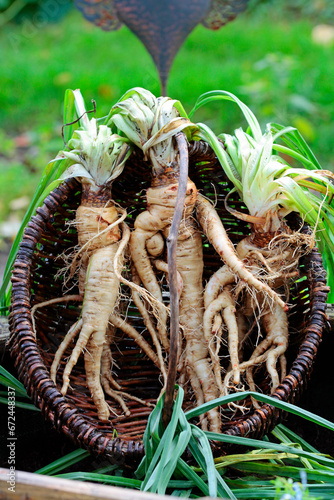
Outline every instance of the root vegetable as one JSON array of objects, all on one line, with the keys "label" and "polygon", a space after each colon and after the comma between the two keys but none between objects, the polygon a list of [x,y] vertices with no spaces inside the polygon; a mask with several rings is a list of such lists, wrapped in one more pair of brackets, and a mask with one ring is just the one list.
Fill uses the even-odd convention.
[{"label": "root vegetable", "polygon": [[[219,141],[204,124],[193,125],[187,118],[181,104],[166,97],[156,98],[143,89],[132,89],[113,108],[108,117],[110,128],[88,119],[78,93],[75,98],[81,125],[60,157],[66,164],[65,176],[78,178],[82,185],[82,199],[76,215],[79,249],[70,266],[70,279],[76,271],[79,278],[79,298],[82,302],[81,317],[70,328],[54,357],[50,374],[55,383],[59,363],[64,367],[61,392],[65,395],[73,378],[72,372],[80,356],[84,353],[86,380],[100,419],[107,422],[111,410],[105,398],[106,393],[119,405],[126,416],[131,415],[126,400],[131,399],[144,405],[149,403],[124,392],[116,376],[112,374],[113,361],[111,348],[116,328],[132,339],[160,370],[168,404],[173,400],[176,370],[179,374],[178,383],[186,387],[199,405],[248,384],[249,389],[256,390],[256,369],[266,370],[273,391],[286,375],[286,352],[288,345],[287,305],[291,281],[297,277],[300,255],[314,244],[314,235],[307,239],[289,230],[283,217],[292,211],[298,211],[322,231],[333,226],[328,214],[333,212],[324,198],[321,202],[311,193],[309,202],[304,192],[314,185],[321,196],[334,193],[334,188],[328,181],[334,174],[317,171],[309,175],[291,168],[275,153],[283,148],[273,142],[284,132],[268,128],[263,136],[255,117],[230,93],[221,93],[239,104],[249,122],[252,136],[237,129],[235,137],[225,136]],[[235,187],[226,197],[225,206],[228,212],[251,224],[251,233],[234,248],[218,214],[210,202],[198,194],[196,186],[188,177],[188,148],[186,139],[212,139],[211,144]],[[114,205],[111,193],[112,182],[122,171],[130,145],[141,148],[145,160],[152,170],[152,183],[146,193],[147,207],[136,217],[132,234],[125,223],[126,211]],[[117,308],[121,282],[130,286],[133,301],[142,317],[152,345],[121,315]],[[212,275],[203,292],[203,232],[222,260],[221,268]],[[288,135],[287,144],[297,148],[291,156],[309,166],[313,160],[304,142],[295,135]],[[218,433],[221,428],[220,412],[214,408],[201,418],[201,427]],[[238,192],[250,214],[241,213],[227,205],[232,192]],[[124,254],[129,243],[132,278],[123,277]],[[45,305],[67,300],[79,300],[77,295],[46,301]],[[170,300],[168,309],[168,293],[161,291],[164,278],[170,286]],[[333,251],[333,236],[326,239]],[[69,360],[63,360],[66,351],[70,351]],[[165,363],[169,355],[169,376]],[[117,129],[122,137],[110,132]],[[162,422],[169,422],[165,413]],[[174,339],[180,344],[176,350]]]},{"label": "root vegetable", "polygon": [[[286,376],[286,361],[284,353],[285,353],[288,346],[288,322],[286,313],[274,305],[273,310],[264,315],[262,321],[264,329],[267,334],[264,340],[258,344],[249,360],[253,361],[254,365],[259,363],[260,358],[265,355],[266,364],[272,383],[272,392],[276,389],[280,382],[280,379],[276,368],[277,360],[280,360],[282,370],[281,373],[281,380]],[[254,387],[252,372],[254,367],[250,366],[247,369],[247,380],[251,387]]]},{"label": "root vegetable", "polygon": [[[167,377],[167,371],[163,357],[161,346],[159,342],[158,336],[155,328],[151,320],[149,313],[144,304],[138,291],[132,288],[132,297],[135,304],[143,319],[145,325],[151,336],[154,345],[156,349],[159,365],[163,379],[163,386],[162,391],[164,391],[166,387]],[[134,266],[132,266],[132,281],[139,286],[140,284],[140,279],[138,275]]]},{"label": "root vegetable", "polygon": [[[146,242],[151,240],[165,226],[159,215],[159,210],[157,210],[151,199],[151,191],[147,190],[147,200],[150,210],[142,213],[136,218],[135,225],[135,229],[132,233],[130,243],[131,253],[131,257],[139,277],[145,289],[156,299],[155,308],[155,315],[157,319],[157,330],[161,341],[165,349],[169,350],[169,341],[167,335],[167,311],[163,304],[161,289],[154,272],[146,248]],[[169,210],[166,215],[171,219],[173,211]]]},{"label": "root vegetable", "polygon": [[[146,191],[147,209],[138,216],[135,222],[135,228],[131,236],[130,245],[132,262],[144,288],[152,294],[157,301],[154,313],[156,317],[159,337],[165,349],[169,351],[169,341],[167,333],[167,313],[163,306],[162,292],[152,265],[150,255],[157,256],[162,249],[161,234],[166,241],[168,237],[174,213],[179,183],[178,148],[175,147],[174,136],[182,129],[193,126],[189,121],[179,116],[173,100],[166,98],[156,98],[143,89],[135,89],[130,97],[120,102],[115,106],[111,119],[119,129],[131,139],[135,145],[142,149],[152,165],[152,178],[151,187]],[[203,267],[202,241],[200,232],[192,219],[197,196],[197,189],[192,181],[188,180],[180,230],[177,237],[176,258],[177,271],[181,277],[183,285],[179,300],[179,317],[185,343],[184,362],[197,402],[209,401],[218,397],[219,393],[208,355],[208,347],[203,335],[203,314],[204,310],[202,277]],[[214,409],[207,414],[212,431],[220,430],[220,419],[218,411]],[[148,118],[146,122],[142,121],[140,127],[135,125],[135,119],[138,114]],[[165,265],[162,260],[155,264],[166,272]]]},{"label": "root vegetable", "polygon": [[114,378],[112,374],[114,362],[110,346],[114,341],[114,337],[116,328],[109,322],[106,334],[106,341],[103,346],[103,349],[101,361],[101,382],[104,389],[106,393],[108,393],[108,389],[112,386],[118,390],[121,390],[121,387],[118,383]]},{"label": "root vegetable", "polygon": [[[254,368],[259,366],[265,363],[269,375],[271,379],[271,392],[274,392],[277,387],[286,375],[286,360],[285,353],[288,346],[288,322],[286,313],[275,303],[273,310],[264,315],[262,320],[264,329],[267,335],[257,346],[248,360],[240,363],[239,368],[240,373],[246,372],[246,377],[249,389],[252,391],[256,391],[253,375]],[[230,387],[230,381],[233,375],[233,371],[227,371],[224,381],[224,393],[227,394]],[[280,376],[277,367],[278,361],[280,365]],[[254,405],[258,408],[258,404],[254,401]]]},{"label": "root vegetable", "polygon": [[78,235],[79,249],[71,264],[71,275],[79,266],[79,293],[83,302],[81,316],[77,323],[72,326],[59,347],[51,367],[51,377],[56,382],[57,368],[66,350],[77,335],[76,343],[64,368],[61,392],[65,395],[69,387],[71,374],[82,352],[84,353],[86,381],[97,410],[99,419],[105,421],[109,418],[110,410],[104,396],[103,390],[121,405],[126,414],[130,413],[122,397],[132,398],[121,390],[121,388],[111,375],[112,363],[112,355],[108,344],[112,339],[109,321],[128,333],[160,367],[160,361],[144,339],[129,325],[123,322],[115,313],[118,300],[120,282],[124,253],[131,233],[123,221],[126,216],[126,211],[115,206],[111,194],[111,183],[122,171],[130,149],[125,140],[111,132],[110,128],[104,125],[98,126],[96,119],[88,120],[81,94],[75,90],[74,95],[77,112],[81,122],[81,129],[76,130],[68,145],[69,150],[63,151],[63,158],[74,163],[64,172],[64,178],[75,177],[81,181],[82,187],[81,203],[76,212],[75,222]]},{"label": "root vegetable", "polygon": [[[233,94],[223,91],[217,91],[199,98],[196,108],[212,99],[227,99],[233,101],[239,106],[248,122],[250,133],[237,129],[234,136],[223,134],[220,141],[205,125],[201,126],[201,133],[208,139],[228,177],[235,186],[225,198],[225,207],[233,215],[251,225],[251,235],[242,240],[234,251],[227,240],[222,227],[218,230],[225,247],[215,245],[215,231],[220,222],[206,200],[198,200],[198,216],[210,240],[231,270],[240,279],[234,292],[234,300],[239,303],[238,310],[261,330],[260,317],[262,317],[262,326],[266,333],[265,339],[256,346],[248,361],[239,362],[240,373],[246,372],[249,389],[256,390],[252,372],[257,364],[265,363],[274,391],[280,381],[277,364],[281,366],[281,379],[286,373],[285,351],[288,345],[288,333],[287,308],[284,302],[288,302],[291,280],[298,277],[299,256],[313,248],[314,240],[300,233],[291,231],[284,218],[290,211],[298,212],[315,230],[318,225],[320,240],[333,250],[333,227],[326,214],[332,211],[326,196],[334,191],[332,183],[333,174],[319,170],[319,164],[297,130],[269,124],[263,134],[254,114]],[[250,213],[241,213],[227,204],[231,192],[237,192]],[[236,390],[235,373],[231,367],[223,381],[227,392],[232,378]],[[301,168],[291,168],[286,161],[287,155],[301,162],[308,170]],[[206,312],[214,303],[218,288],[218,283],[213,288],[214,294],[208,292]],[[247,338],[243,321],[239,321],[240,337]],[[280,138],[289,146],[283,147],[275,142]],[[285,159],[280,158],[277,151],[284,151]],[[310,189],[318,192],[320,196],[316,198]]]},{"label": "root vegetable", "polygon": [[[197,401],[210,401],[218,396],[217,385],[208,358],[208,348],[204,338],[203,329],[203,287],[202,283],[203,261],[201,235],[192,219],[192,214],[195,204],[197,189],[192,182],[188,181],[185,209],[177,241],[177,269],[182,281],[182,292],[180,296],[180,323],[186,343],[186,349],[185,362],[190,382],[195,393]],[[158,283],[150,260],[145,250],[147,239],[152,237],[158,229],[167,240],[174,208],[177,190],[177,182],[168,185],[150,188],[147,193],[148,210],[137,217],[135,224],[135,230],[131,236],[131,256],[137,272],[143,284],[156,298],[160,295],[162,301],[161,289]],[[161,340],[165,348],[169,346],[167,338],[167,318],[164,313],[157,326]],[[212,410],[208,415],[211,429],[219,430],[221,425],[217,410]],[[152,224],[154,229],[150,231],[146,230],[148,224]],[[161,261],[157,264],[161,269],[165,268]]]},{"label": "root vegetable", "polygon": [[205,288],[204,297],[204,305],[206,309],[217,296],[218,296],[220,289],[224,289],[225,286],[234,282],[235,280],[235,274],[226,265],[222,267],[211,276]]},{"label": "root vegetable", "polygon": [[[180,297],[180,323],[186,344],[185,361],[186,369],[197,400],[209,401],[218,397],[218,390],[213,371],[208,358],[208,345],[204,338],[203,325],[203,317],[204,307],[202,278],[203,270],[203,261],[201,233],[192,218],[182,219],[177,245],[177,268],[182,278],[183,284],[182,293]],[[220,419],[217,411],[210,411],[207,416],[210,423],[210,429],[216,432],[220,430]],[[165,228],[165,235],[167,238],[169,228]],[[195,190],[195,186],[190,189]]]},{"label": "root vegetable", "polygon": [[205,233],[217,252],[234,274],[247,283],[249,287],[252,287],[259,292],[266,294],[275,302],[279,304],[286,311],[288,306],[285,303],[271,287],[259,280],[247,269],[233,247],[233,245],[228,237],[219,217],[212,204],[199,194],[196,205],[197,211],[197,217]]},{"label": "root vegetable", "polygon": [[156,257],[160,256],[163,252],[165,247],[165,243],[163,238],[161,234],[157,233],[150,238],[146,240],[146,248],[148,252],[151,256]]},{"label": "root vegetable", "polygon": [[220,392],[222,392],[221,370],[220,361],[217,350],[214,345],[215,341],[215,331],[217,328],[217,318],[222,316],[216,314],[221,312],[228,331],[229,349],[231,361],[235,375],[234,380],[235,383],[239,383],[238,370],[238,356],[236,351],[238,348],[238,329],[235,316],[235,306],[233,296],[229,289],[225,290],[213,301],[206,309],[204,313],[203,323],[204,335],[209,347],[215,375]]},{"label": "root vegetable", "polygon": [[[258,310],[255,321],[260,328],[259,320],[262,316],[262,325],[266,334],[266,338],[257,345],[249,359],[240,363],[238,369],[240,374],[245,372],[248,385],[250,390],[256,390],[253,375],[255,366],[265,363],[269,375],[271,379],[272,391],[274,391],[286,374],[286,360],[284,354],[288,346],[288,322],[286,312],[276,303],[272,304],[268,303],[264,294],[255,292],[251,294],[249,288],[245,287],[245,296],[242,303],[242,316],[239,320],[238,328],[240,341],[243,345],[245,338],[245,332],[244,315],[252,319],[257,308]],[[282,251],[279,243],[275,249],[256,247],[248,236],[238,244],[237,251],[252,272],[260,274],[263,280],[271,283],[274,288],[281,286],[288,277],[295,277],[299,273],[293,270],[293,266],[296,266],[300,252],[298,248]],[[230,387],[232,376],[234,385],[239,385],[231,368],[227,373],[224,382],[224,395]],[[276,367],[278,360],[281,367],[281,379]],[[240,291],[238,286],[235,292],[235,297],[239,296]],[[284,272],[285,267],[291,269],[289,273]],[[212,307],[213,301],[208,308]],[[255,406],[259,405],[254,401]]]},{"label": "root vegetable", "polygon": [[[101,420],[107,420],[109,416],[109,410],[104,398],[100,382],[101,357],[109,319],[118,299],[119,281],[114,272],[113,263],[118,244],[114,243],[102,248],[95,250],[91,257],[87,268],[86,283],[83,302],[80,333],[75,346],[63,372],[63,383],[61,393],[66,394],[70,381],[70,374],[83,350],[85,350],[85,367],[87,383]],[[56,370],[55,359],[51,368],[52,375]]]},{"label": "root vegetable", "polygon": [[[233,376],[233,382],[236,386],[240,383],[239,348],[239,340],[243,335],[239,328],[245,329],[243,322],[239,319],[239,327],[236,317],[236,300],[231,292],[226,290],[236,277],[242,280],[249,294],[253,288],[252,296],[261,301],[261,308],[266,297],[270,297],[274,302],[273,307],[277,310],[276,305],[284,312],[287,308],[286,304],[277,293],[275,289],[266,284],[265,279],[260,280],[254,276],[254,269],[258,268],[252,259],[254,257],[266,265],[265,270],[273,271],[266,262],[263,254],[250,243],[248,238],[244,239],[235,251],[226,233],[216,212],[210,203],[199,195],[197,203],[197,216],[208,238],[226,264],[212,276],[206,288],[205,297],[206,309],[204,315],[204,327],[205,335],[208,341],[212,335],[212,326],[216,315],[221,309],[228,332],[228,348]],[[211,348],[211,356],[215,370],[216,378],[223,394],[226,390],[226,382],[224,389],[219,378],[221,371],[218,357]],[[275,272],[271,278],[272,284],[278,276]],[[220,288],[224,290],[215,298]],[[228,380],[232,377],[229,372]],[[251,312],[254,310],[252,305]],[[247,261],[247,269],[245,264]]]},{"label": "root vegetable", "polygon": [[[154,260],[154,265],[159,271],[163,271],[168,279],[168,263],[163,261],[159,259],[155,259],[157,260]],[[180,296],[182,292],[183,287],[183,283],[182,278],[179,272],[177,270],[177,284],[178,296]]]},{"label": "root vegetable", "polygon": [[[84,351],[86,378],[91,394],[101,420],[108,420],[111,411],[104,398],[103,390],[120,404],[124,412],[129,416],[129,411],[122,396],[139,401],[139,399],[121,391],[121,386],[111,377],[112,358],[110,350],[106,342],[111,341],[110,335],[106,338],[109,321],[118,327],[134,340],[162,371],[161,361],[140,334],[123,320],[114,314],[119,292],[119,273],[118,268],[123,259],[123,253],[129,238],[129,230],[125,224],[121,223],[123,235],[119,241],[115,241],[120,235],[119,228],[112,227],[113,235],[109,238],[105,232],[103,238],[113,242],[108,245],[96,250],[96,245],[101,242],[101,238],[92,238],[93,229],[94,225],[90,219],[90,228],[81,235],[80,230],[86,226],[81,221],[86,218],[85,208],[81,206],[79,211],[80,225],[78,230],[80,242],[85,245],[91,241],[94,248],[91,256],[85,254],[84,261],[88,260],[81,318],[67,333],[56,354],[50,372],[51,377],[55,382],[58,365],[66,349],[79,332],[79,337],[63,372],[63,383],[61,393],[66,394],[70,381],[70,375],[82,351]],[[96,206],[97,202],[95,197],[93,211],[98,221]],[[106,221],[106,209],[103,205],[103,221]],[[81,282],[79,287],[82,291],[84,286]],[[112,389],[110,384],[114,385],[117,390]],[[142,404],[148,404],[144,401],[140,400]],[[113,224],[112,219],[109,224]]]}]

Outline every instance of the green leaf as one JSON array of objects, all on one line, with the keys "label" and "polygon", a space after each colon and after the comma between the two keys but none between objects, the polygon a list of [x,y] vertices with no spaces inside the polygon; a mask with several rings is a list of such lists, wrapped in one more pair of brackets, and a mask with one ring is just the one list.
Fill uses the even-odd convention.
[{"label": "green leaf", "polygon": [[279,423],[271,432],[275,437],[285,443],[294,442],[300,444],[303,449],[310,452],[315,453],[319,453],[319,451],[302,438],[295,433],[284,425]]},{"label": "green leaf", "polygon": [[[0,291],[0,307],[6,312],[10,299],[9,289],[12,269],[25,228],[35,211],[43,202],[47,195],[68,177],[73,176],[73,163],[79,162],[88,172],[90,177],[99,185],[112,180],[122,172],[125,162],[131,151],[126,140],[112,133],[111,129],[104,125],[97,126],[96,118],[89,120],[83,98],[79,90],[67,90],[65,94],[64,109],[64,122],[72,121],[75,115],[79,116],[82,129],[78,130],[77,123],[64,128],[64,137],[69,143],[59,155],[46,166],[33,198],[14,241],[8,258]],[[85,151],[85,156],[81,155],[82,151]]]},{"label": "green leaf", "polygon": [[297,152],[290,148],[283,146],[279,144],[273,144],[273,150],[288,155],[296,160],[300,162],[308,169],[313,170],[317,169],[317,167],[311,160],[300,153]]},{"label": "green leaf", "polygon": [[296,128],[292,127],[285,127],[279,124],[272,123],[267,125],[274,134],[274,140],[279,137],[287,144],[289,148],[298,152],[310,160],[310,165],[314,165],[315,169],[322,169],[318,161],[310,148],[300,133]]},{"label": "green leaf", "polygon": [[[288,466],[283,466],[280,464],[266,464],[254,463],[250,462],[248,463],[241,463],[233,465],[233,468],[242,471],[247,472],[251,472],[255,474],[259,474],[272,475],[278,476],[289,477],[296,480],[300,480],[300,468],[296,467]],[[307,476],[309,480],[321,481],[325,481],[328,483],[334,484],[334,470],[333,472],[310,470],[307,471]]]},{"label": "green leaf", "polygon": [[191,437],[189,443],[189,449],[204,473],[207,479],[208,484],[209,488],[209,495],[212,497],[217,497],[217,482],[216,471],[212,451],[208,440],[205,434],[200,429],[193,425],[191,425]]},{"label": "green leaf", "polygon": [[63,130],[64,140],[66,144],[72,136],[75,129],[78,128],[78,124],[69,124],[74,121],[77,116],[75,106],[75,95],[73,90],[69,89],[65,90],[64,105],[64,109],[63,122],[64,126]]},{"label": "green leaf", "polygon": [[215,467],[214,459],[209,441],[206,435],[202,430],[191,424],[192,436],[189,442],[189,447],[194,457],[206,476],[209,488],[209,493],[211,497],[216,497],[218,492],[220,497],[236,500],[236,497],[218,472]]},{"label": "green leaf", "polygon": [[184,452],[187,446],[191,433],[190,428],[183,431],[181,431],[173,441],[173,444],[169,450],[168,459],[163,467],[160,479],[158,477],[158,483],[155,491],[159,494],[165,494],[169,482],[175,470],[179,458]]},{"label": "green leaf", "polygon": [[[162,490],[160,486],[164,471],[167,470],[169,474],[165,474],[168,478],[168,482],[174,470],[171,466],[168,466],[170,461],[174,461],[175,465],[178,457],[181,456],[187,444],[187,441],[179,442],[174,436],[179,420],[179,414],[182,410],[182,405],[184,392],[182,388],[179,387],[171,419],[158,445],[149,465],[146,472],[146,476],[141,487],[142,491],[161,492]],[[167,487],[166,481],[164,481],[163,486]],[[185,430],[183,437],[185,437],[187,433]]]},{"label": "green leaf", "polygon": [[[280,453],[286,453],[291,455],[295,455],[299,457],[317,461],[333,468],[334,471],[334,461],[333,459],[321,454],[308,451],[295,446],[288,445],[269,442],[238,436],[232,436],[225,434],[221,434],[209,432],[205,432],[206,436],[210,440],[232,444],[239,446],[245,446],[258,449],[268,449]],[[224,460],[220,461],[218,457],[215,462],[224,466]]]},{"label": "green leaf", "polygon": [[[157,493],[164,494],[177,465],[178,460],[184,452],[189,442],[191,435],[191,427],[186,418],[182,409],[175,406],[172,417],[173,419],[174,413],[178,413],[178,423],[175,436],[173,449],[171,449],[170,457],[163,470],[160,481],[158,485]],[[183,401],[183,396],[181,393],[182,399]]]},{"label": "green leaf", "polygon": [[[15,407],[18,407],[26,410],[33,411],[39,411],[39,409],[34,406],[34,405],[16,400],[15,403]],[[0,403],[5,405],[8,406],[8,398],[6,398],[0,397]]]},{"label": "green leaf", "polygon": [[26,390],[23,384],[15,377],[2,366],[0,364],[0,383],[6,386],[6,387],[10,387],[14,389],[19,395],[20,396],[28,397]]},{"label": "green leaf", "polygon": [[196,487],[206,496],[209,496],[209,490],[208,486],[188,464],[181,458],[179,458],[177,467],[177,471],[184,475],[189,481],[193,482]]},{"label": "green leaf", "polygon": [[10,297],[8,293],[8,288],[10,285],[10,280],[12,269],[25,228],[30,220],[36,209],[40,205],[44,198],[42,200],[42,195],[44,196],[47,191],[46,187],[49,185],[58,169],[62,160],[57,160],[49,163],[45,168],[32,200],[25,215],[19,230],[12,245],[5,268],[2,284],[0,290],[0,303],[3,308],[9,306],[10,301]]},{"label": "green leaf", "polygon": [[200,123],[197,124],[199,131],[199,137],[209,143],[214,151],[224,170],[227,176],[233,183],[240,192],[242,192],[242,185],[240,181],[240,176],[238,171],[233,164],[230,158],[220,143],[217,137],[213,132],[207,125]]},{"label": "green leaf", "polygon": [[227,404],[236,401],[242,400],[249,396],[259,401],[270,404],[278,408],[296,415],[318,424],[331,430],[334,430],[334,424],[326,419],[306,410],[300,408],[290,403],[284,402],[270,396],[252,391],[245,391],[238,393],[228,395],[211,401],[189,411],[185,413],[187,420],[201,415],[218,406]]},{"label": "green leaf", "polygon": [[260,140],[262,136],[261,128],[254,114],[238,97],[231,93],[227,91],[219,90],[203,93],[197,100],[193,108],[189,114],[189,118],[202,106],[213,101],[220,100],[226,100],[231,101],[238,105],[244,115],[251,130],[253,136],[256,140]]},{"label": "green leaf", "polygon": [[177,100],[176,100],[174,104],[174,106],[179,112],[180,116],[185,118],[189,119],[189,118],[181,102]]},{"label": "green leaf", "polygon": [[143,442],[145,450],[145,455],[138,468],[135,473],[136,476],[140,478],[144,476],[147,472],[149,466],[152,460],[156,447],[153,446],[154,442],[159,443],[161,434],[160,429],[162,425],[162,413],[165,395],[163,394],[161,398],[158,401],[154,409],[150,414],[146,428],[144,432],[143,438]]},{"label": "green leaf", "polygon": [[171,496],[179,497],[184,498],[191,498],[192,489],[186,489],[182,490],[173,490],[170,495]]},{"label": "green leaf", "polygon": [[54,461],[46,466],[42,467],[34,473],[45,475],[54,475],[66,468],[70,466],[79,462],[85,458],[89,457],[90,455],[88,451],[82,449],[78,449]]},{"label": "green leaf", "polygon": [[140,489],[141,481],[139,480],[123,477],[116,476],[112,476],[90,472],[73,472],[71,473],[67,473],[55,475],[55,477],[64,478],[73,480],[97,482],[105,484],[127,488],[131,488]]}]

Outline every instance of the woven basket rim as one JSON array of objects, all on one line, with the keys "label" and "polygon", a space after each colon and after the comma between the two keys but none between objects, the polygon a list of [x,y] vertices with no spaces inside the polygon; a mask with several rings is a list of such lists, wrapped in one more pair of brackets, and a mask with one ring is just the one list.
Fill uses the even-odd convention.
[{"label": "woven basket rim", "polygon": [[[110,437],[93,426],[80,414],[80,410],[69,404],[50,378],[34,336],[31,318],[28,283],[31,269],[27,263],[32,256],[42,234],[41,230],[50,220],[54,206],[61,206],[63,202],[78,186],[78,182],[70,178],[48,195],[43,205],[27,225],[13,269],[12,280],[12,306],[10,316],[11,337],[10,342],[11,354],[18,366],[19,378],[23,382],[36,405],[56,429],[60,430],[69,436],[81,447],[89,449],[93,454],[108,458],[111,462],[126,466],[135,466],[144,454],[143,441]],[[305,329],[305,336],[300,346],[299,351],[288,374],[276,390],[271,396],[283,401],[292,402],[306,383],[309,376],[326,321],[325,311],[327,295],[326,279],[322,266],[322,260],[318,251],[314,249],[304,259],[304,265],[310,267],[309,272],[315,281],[310,289],[310,311],[309,324]],[[253,413],[233,427],[227,430],[226,434],[256,437],[271,430],[281,418],[282,412],[270,404],[265,404],[259,409],[255,409]]]}]

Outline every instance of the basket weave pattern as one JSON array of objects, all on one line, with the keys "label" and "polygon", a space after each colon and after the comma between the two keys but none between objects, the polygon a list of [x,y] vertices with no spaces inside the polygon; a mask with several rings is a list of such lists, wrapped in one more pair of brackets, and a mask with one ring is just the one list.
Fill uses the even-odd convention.
[{"label": "basket weave pattern", "polygon": [[[76,293],[75,279],[64,285],[64,277],[58,273],[65,266],[61,255],[70,253],[77,243],[76,229],[71,224],[80,201],[81,187],[75,180],[69,180],[61,185],[48,196],[26,228],[13,271],[12,284],[12,304],[10,317],[11,335],[10,348],[19,377],[33,401],[55,428],[67,435],[78,445],[117,464],[134,467],[144,454],[142,437],[151,409],[134,401],[127,401],[132,416],[125,417],[116,403],[107,397],[107,402],[116,413],[108,424],[98,421],[96,410],[86,386],[83,360],[80,358],[71,375],[71,388],[65,398],[49,377],[49,369],[59,343],[80,314],[80,304],[74,302],[54,304],[37,310],[35,316],[37,340],[33,331],[31,309],[35,304],[70,293]],[[307,278],[293,285],[290,301],[293,305],[289,316],[290,342],[288,353],[288,374],[272,396],[294,403],[302,392],[309,377],[326,322],[325,307],[327,295],[326,278],[319,252],[315,249],[301,260],[300,273]],[[123,390],[154,404],[161,390],[160,373],[151,361],[143,354],[134,341],[117,331],[112,347],[115,375]],[[249,233],[246,222],[236,221],[225,209],[223,201],[230,187],[218,162],[207,146],[196,143],[190,146],[190,176],[202,194],[216,202],[216,208],[232,241],[236,243]],[[149,170],[137,151],[130,159],[121,178],[115,182],[112,193],[114,201],[126,208],[129,215],[127,222],[132,227],[136,216],[145,208],[145,191],[149,184]],[[255,411],[250,400],[244,403],[250,409],[244,414],[238,412],[233,416],[228,408],[223,408],[223,432],[235,435],[261,437],[275,426],[281,418],[281,412],[267,404]],[[131,302],[129,290],[123,286],[120,313],[127,314],[127,320],[151,343],[139,313]],[[204,283],[222,264],[218,256],[203,235],[204,265]],[[255,382],[264,393],[270,393],[267,379],[260,369]],[[243,210],[239,199],[231,197],[236,209]],[[59,369],[57,381],[60,385],[65,359]],[[186,410],[195,403],[188,397],[185,402]],[[299,222],[293,219],[290,226],[298,228]],[[165,297],[168,293],[168,287],[163,284]]]}]

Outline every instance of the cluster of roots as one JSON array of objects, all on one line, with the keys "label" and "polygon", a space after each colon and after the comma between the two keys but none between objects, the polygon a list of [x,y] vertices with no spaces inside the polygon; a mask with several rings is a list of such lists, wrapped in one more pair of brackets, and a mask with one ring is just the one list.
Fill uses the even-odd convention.
[{"label": "cluster of roots", "polygon": [[[188,179],[181,223],[178,234],[176,250],[177,290],[179,305],[179,351],[176,382],[188,392],[188,399],[199,405],[230,393],[248,389],[261,391],[261,379],[274,391],[287,373],[286,352],[289,344],[287,315],[291,283],[298,278],[299,258],[314,245],[312,237],[290,231],[282,220],[282,227],[273,234],[263,233],[256,228],[234,248],[213,205],[198,193],[195,184]],[[138,215],[131,232],[125,221],[127,214],[103,193],[93,202],[86,195],[77,211],[75,223],[78,234],[78,247],[68,260],[64,283],[71,282],[76,274],[80,292],[76,295],[66,295],[35,306],[32,313],[38,308],[56,301],[82,301],[81,317],[70,327],[55,355],[50,372],[51,379],[58,384],[63,395],[69,390],[73,368],[82,354],[85,362],[86,380],[100,419],[106,422],[114,411],[106,402],[105,394],[118,403],[125,415],[131,414],[126,400],[134,400],[144,405],[151,405],[123,389],[112,371],[114,364],[110,347],[115,341],[115,333],[117,329],[135,342],[142,351],[157,367],[161,374],[161,392],[166,388],[170,346],[169,329],[169,317],[167,245],[178,191],[178,178],[175,172],[168,177],[164,171],[163,182],[157,176],[147,192],[147,209]],[[122,295],[123,284],[131,290],[131,299],[142,319],[148,333],[146,338],[134,328],[119,305],[124,302]],[[207,239],[221,259],[222,265],[204,285],[203,237]],[[221,428],[220,410],[212,409],[201,420],[202,428],[218,432]],[[66,362],[61,381],[57,374],[59,366],[70,350],[70,355]]]},{"label": "cluster of roots", "polygon": [[[192,208],[184,215],[179,232],[177,256],[177,277],[180,311],[179,353],[177,383],[185,389],[191,399],[198,405],[229,393],[249,389],[253,391],[260,390],[264,378],[272,393],[287,374],[286,351],[289,345],[287,307],[292,280],[297,280],[300,256],[313,246],[312,237],[289,231],[278,234],[265,245],[259,246],[255,232],[241,241],[234,251],[234,264],[225,263],[213,274],[204,287],[202,276],[203,269],[202,232],[211,240],[210,231],[201,218],[204,212],[207,225],[209,217],[198,203],[198,221],[193,216],[194,203],[187,201]],[[86,379],[100,419],[106,422],[115,411],[106,403],[105,394],[117,402],[125,415],[131,415],[126,400],[134,400],[143,405],[151,405],[122,389],[113,372],[112,346],[117,328],[133,340],[158,368],[161,374],[161,392],[166,388],[169,347],[169,307],[162,290],[168,286],[168,266],[166,256],[166,241],[170,227],[172,212],[152,230],[147,230],[141,221],[150,216],[150,212],[143,212],[132,234],[124,221],[126,211],[118,210],[111,221],[93,237],[88,233],[66,269],[72,280],[76,272],[80,295],[67,295],[36,305],[33,310],[53,302],[70,301],[83,301],[82,313],[77,322],[70,328],[56,352],[51,368],[50,376],[57,383],[57,370],[67,350],[72,350],[62,375],[61,391],[65,396],[70,386],[71,373],[80,355],[84,354]],[[120,282],[130,287],[132,300],[142,318],[151,340],[145,340],[118,310],[122,299]],[[202,428],[219,431],[221,427],[221,413],[215,408],[201,419]],[[94,247],[94,240],[108,236],[108,227],[112,237],[106,246]],[[87,285],[88,275],[96,272],[96,281],[92,289]],[[103,288],[104,279],[107,291],[104,295],[98,291],[89,300],[89,294]],[[253,276],[261,286],[254,286],[248,276]],[[188,189],[190,198],[195,188],[190,182]],[[233,407],[243,409],[242,404]],[[99,256],[104,263],[99,265]]]},{"label": "cluster of roots", "polygon": [[[287,306],[283,307],[264,292],[256,290],[238,276],[226,265],[219,269],[211,278],[206,286],[205,293],[204,332],[208,342],[212,364],[221,397],[233,392],[248,390],[256,391],[266,384],[270,386],[270,392],[274,392],[287,374],[287,366],[286,353],[289,343],[288,315],[289,291],[293,282],[299,277],[299,260],[301,256],[312,249],[314,245],[314,237],[297,232],[285,231],[269,240],[267,245],[258,247],[256,233],[244,239],[236,246],[237,255],[250,272],[277,293]],[[258,408],[258,404],[254,399],[253,405]]]}]

